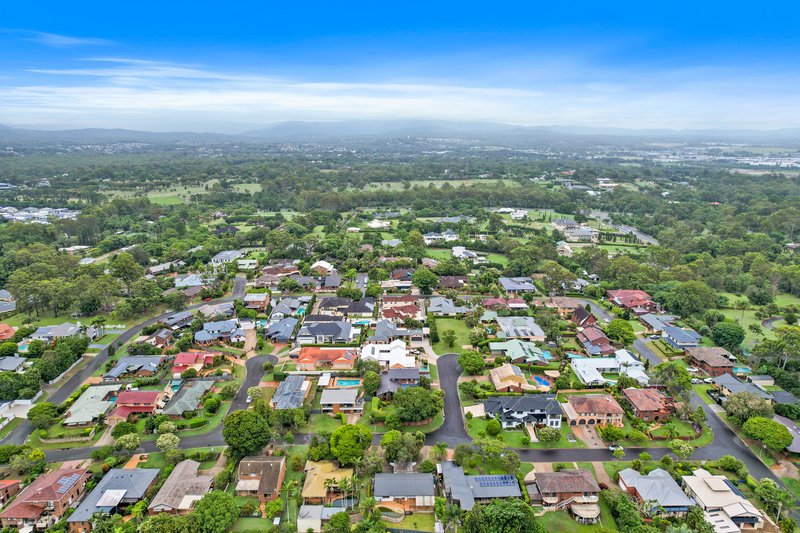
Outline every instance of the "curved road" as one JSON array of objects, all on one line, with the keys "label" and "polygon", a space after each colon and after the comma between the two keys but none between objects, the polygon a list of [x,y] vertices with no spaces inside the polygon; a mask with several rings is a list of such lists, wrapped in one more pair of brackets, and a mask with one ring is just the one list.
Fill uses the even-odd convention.
[{"label": "curved road", "polygon": [[774,328],[774,323],[780,320],[782,320],[785,318],[782,316],[773,316],[762,321],[761,323],[763,327],[769,330],[773,330]]},{"label": "curved road", "polygon": [[[98,352],[84,367],[71,377],[52,394],[48,397],[47,401],[60,405],[93,374],[109,357],[109,346],[119,347],[136,337],[146,327],[161,321],[175,312],[171,311],[146,320],[134,326],[123,333],[109,345]],[[204,305],[233,301],[244,296],[246,285],[246,277],[242,275],[237,275],[231,296],[207,302],[203,302],[186,307],[186,310],[194,310]],[[14,444],[21,445],[25,442],[32,431],[29,421],[23,419],[23,422],[1,441],[0,444]]]}]

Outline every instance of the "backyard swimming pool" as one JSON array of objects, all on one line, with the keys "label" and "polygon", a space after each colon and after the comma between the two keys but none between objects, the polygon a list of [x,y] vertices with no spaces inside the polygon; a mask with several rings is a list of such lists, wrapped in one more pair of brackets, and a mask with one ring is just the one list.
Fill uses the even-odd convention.
[{"label": "backyard swimming pool", "polygon": [[550,381],[538,375],[534,375],[533,377],[535,381],[536,381],[538,385],[543,386],[550,387],[551,385]]},{"label": "backyard swimming pool", "polygon": [[733,367],[733,370],[732,368],[734,374],[746,374],[751,372],[751,369],[748,367]]},{"label": "backyard swimming pool", "polygon": [[345,378],[337,378],[335,382],[336,387],[346,388],[355,387],[360,387],[362,382],[360,378],[355,378],[351,379]]}]

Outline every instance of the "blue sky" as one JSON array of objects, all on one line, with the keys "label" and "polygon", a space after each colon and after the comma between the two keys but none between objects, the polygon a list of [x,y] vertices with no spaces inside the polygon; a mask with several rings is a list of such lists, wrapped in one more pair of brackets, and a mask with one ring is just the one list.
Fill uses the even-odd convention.
[{"label": "blue sky", "polygon": [[268,4],[264,2],[162,2],[50,2],[6,5],[0,23],[0,124],[46,127],[118,127],[157,130],[238,131],[285,120],[320,120],[412,118],[640,128],[775,128],[800,126],[800,100],[798,92],[800,28],[796,4],[749,5],[745,11],[732,3],[563,3],[459,3],[406,2],[390,5],[373,2]]}]

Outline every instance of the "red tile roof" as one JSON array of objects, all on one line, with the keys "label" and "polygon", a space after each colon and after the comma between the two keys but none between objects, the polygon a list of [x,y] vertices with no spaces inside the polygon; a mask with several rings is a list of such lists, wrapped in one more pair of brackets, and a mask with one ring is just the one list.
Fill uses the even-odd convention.
[{"label": "red tile roof", "polygon": [[658,389],[641,389],[629,388],[623,390],[623,394],[637,411],[661,411],[665,406],[666,397]]},{"label": "red tile roof", "polygon": [[161,393],[158,391],[124,391],[119,394],[115,404],[118,406],[133,404],[137,404],[154,405],[159,398]]},{"label": "red tile roof", "polygon": [[14,328],[9,325],[5,323],[0,323],[0,340],[6,340],[12,338],[15,332]]},{"label": "red tile roof", "polygon": [[[58,489],[67,485],[61,480],[76,474],[81,477],[88,477],[88,469],[60,469],[42,474],[20,492],[17,496],[0,514],[0,518],[36,519],[41,515],[47,502],[59,501],[67,498],[68,490],[59,493]],[[80,478],[75,484],[85,482]]]},{"label": "red tile roof", "polygon": [[302,347],[296,363],[307,364],[317,364],[325,362],[331,363],[340,362],[352,364],[356,358],[356,354],[354,350],[350,348],[333,348],[311,347]]},{"label": "red tile roof", "polygon": [[624,410],[611,395],[597,394],[599,395],[576,395],[568,397],[568,401],[578,414],[594,413],[601,414],[623,414]]}]

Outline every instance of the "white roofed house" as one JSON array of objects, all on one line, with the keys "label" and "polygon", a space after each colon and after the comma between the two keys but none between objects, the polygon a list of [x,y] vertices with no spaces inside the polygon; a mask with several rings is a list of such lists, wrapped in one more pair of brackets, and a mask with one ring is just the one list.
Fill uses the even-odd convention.
[{"label": "white roofed house", "polygon": [[578,358],[572,359],[571,364],[573,371],[583,384],[588,385],[602,386],[608,383],[614,384],[614,380],[607,379],[603,374],[611,374],[624,375],[635,379],[641,384],[646,386],[649,382],[649,377],[645,372],[643,363],[627,350],[617,350],[612,357],[600,357]]},{"label": "white roofed house", "polygon": [[46,343],[50,344],[60,339],[76,335],[83,334],[93,340],[99,337],[99,331],[93,327],[84,327],[79,323],[72,323],[66,322],[59,325],[47,326],[39,327],[31,336],[31,340],[41,340]]},{"label": "white roofed house", "polygon": [[320,399],[320,408],[323,413],[362,413],[364,404],[363,398],[359,397],[357,388],[327,388],[322,391]]},{"label": "white roofed house", "polygon": [[213,256],[211,260],[212,265],[220,265],[230,263],[237,260],[243,256],[243,252],[239,250],[225,250],[227,251],[222,251]]},{"label": "white roofed house", "polygon": [[706,520],[713,526],[716,533],[726,533],[764,528],[764,519],[762,514],[753,504],[743,497],[742,493],[723,475],[713,475],[703,469],[698,469],[690,476],[683,476],[683,486],[687,495],[693,498],[698,506],[703,509]]},{"label": "white roofed house", "polygon": [[646,476],[629,467],[619,472],[619,485],[622,490],[634,496],[648,508],[652,513],[659,514],[663,513],[675,516],[684,516],[695,503],[693,499],[686,495],[668,472],[660,468],[650,471]]},{"label": "white roofed house", "polygon": [[383,369],[402,368],[412,368],[416,366],[416,362],[414,357],[409,355],[404,341],[399,338],[387,344],[376,344],[370,343],[366,344],[362,347],[361,354],[361,359],[372,359],[379,362]]},{"label": "white roofed house", "polygon": [[511,316],[509,317],[498,317],[496,321],[499,327],[498,336],[503,339],[521,339],[538,342],[544,342],[546,337],[545,333],[532,317],[526,316]]},{"label": "white roofed house", "polygon": [[319,260],[311,265],[310,270],[320,275],[328,275],[336,273],[336,268],[330,262],[323,260]]}]

